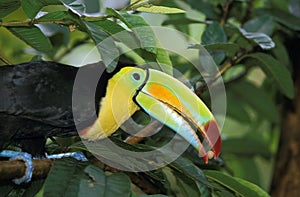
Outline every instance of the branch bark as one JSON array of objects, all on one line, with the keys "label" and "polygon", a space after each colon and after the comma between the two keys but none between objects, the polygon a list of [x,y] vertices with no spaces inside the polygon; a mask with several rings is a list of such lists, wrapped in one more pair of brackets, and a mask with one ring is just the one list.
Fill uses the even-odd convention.
[{"label": "branch bark", "polygon": [[[0,182],[3,181],[11,180],[16,178],[20,178],[25,174],[26,168],[25,164],[23,161],[19,160],[15,160],[11,161],[0,161]],[[45,178],[49,172],[54,160],[33,160],[33,165],[34,169],[32,177],[35,178]]]},{"label": "branch bark", "polygon": [[[298,54],[292,54],[296,52],[294,47],[298,48],[295,46],[290,48],[289,48],[294,60],[295,92],[295,98],[293,102],[285,106],[286,112],[283,116],[283,122],[281,130],[281,134],[280,138],[279,147],[277,154],[272,185],[271,188],[271,196],[275,197],[296,196],[300,196],[300,131],[300,72],[299,65],[300,59]],[[299,39],[298,42],[293,43],[299,43]]]}]

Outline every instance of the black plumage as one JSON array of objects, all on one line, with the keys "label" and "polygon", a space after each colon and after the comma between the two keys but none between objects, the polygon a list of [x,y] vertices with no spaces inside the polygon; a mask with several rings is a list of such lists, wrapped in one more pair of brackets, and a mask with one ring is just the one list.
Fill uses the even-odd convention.
[{"label": "black plumage", "polygon": [[[101,97],[105,95],[106,88],[108,79],[112,77],[125,64],[119,64],[114,72],[108,74],[105,69],[105,65],[101,62],[84,66],[80,68],[81,77],[79,83],[77,81],[79,68],[53,62],[32,62],[16,65],[0,66],[0,150],[10,143],[18,144],[23,150],[36,156],[45,154],[44,146],[46,138],[50,136],[72,136],[77,135],[76,124],[78,129],[83,129],[91,125],[96,119],[99,108],[99,104]],[[74,87],[74,83],[78,84]]]}]

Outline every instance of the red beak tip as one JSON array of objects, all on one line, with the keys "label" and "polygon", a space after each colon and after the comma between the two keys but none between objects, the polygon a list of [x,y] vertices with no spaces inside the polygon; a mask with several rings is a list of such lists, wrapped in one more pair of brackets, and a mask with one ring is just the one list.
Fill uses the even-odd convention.
[{"label": "red beak tip", "polygon": [[206,154],[202,156],[205,163],[206,164],[208,164],[208,155]]},{"label": "red beak tip", "polygon": [[219,138],[218,138],[216,143],[215,144],[213,149],[214,153],[214,157],[216,160],[219,156],[221,151],[222,144],[222,140],[220,135]]}]

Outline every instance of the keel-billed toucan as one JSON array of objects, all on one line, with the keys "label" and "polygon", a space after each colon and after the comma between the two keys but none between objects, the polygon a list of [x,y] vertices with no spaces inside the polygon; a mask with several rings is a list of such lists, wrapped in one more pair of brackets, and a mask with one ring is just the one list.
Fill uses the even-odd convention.
[{"label": "keel-billed toucan", "polygon": [[[187,140],[197,150],[207,163],[208,158],[207,153],[211,148],[215,158],[219,155],[221,147],[221,140],[219,130],[214,117],[202,101],[188,88],[176,79],[162,72],[151,69],[144,69],[137,67],[131,67],[120,63],[112,73],[106,72],[105,65],[101,62],[84,66],[80,68],[52,62],[40,61],[0,67],[0,102],[0,150],[11,142],[19,145],[25,151],[35,155],[44,155],[44,146],[46,138],[50,136],[70,136],[80,134],[83,139],[90,140],[98,140],[110,135],[116,131],[119,127],[123,123],[138,110],[143,110],[151,116],[162,122]],[[79,69],[82,74],[79,85],[74,85],[78,77]],[[74,103],[74,96],[85,98],[80,102]],[[196,132],[199,131],[203,138],[201,143]],[[93,99],[85,99],[92,95]]]}]

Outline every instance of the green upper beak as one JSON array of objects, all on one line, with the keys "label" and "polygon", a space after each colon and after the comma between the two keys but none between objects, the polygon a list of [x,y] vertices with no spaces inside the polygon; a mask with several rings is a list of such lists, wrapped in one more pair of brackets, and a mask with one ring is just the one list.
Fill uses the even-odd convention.
[{"label": "green upper beak", "polygon": [[[156,119],[169,127],[180,135],[199,151],[200,154],[206,163],[208,162],[208,158],[212,157],[211,152],[216,159],[219,156],[222,144],[219,129],[215,119],[212,114],[203,102],[186,86],[181,82],[174,78],[162,72],[151,69],[147,69],[147,76],[143,84],[135,94],[135,101],[143,110]],[[200,140],[195,130],[199,131],[203,138],[202,143]]]}]

